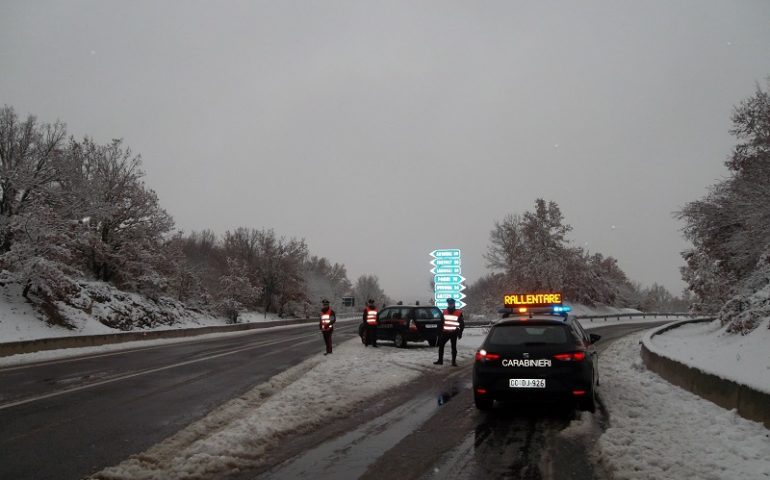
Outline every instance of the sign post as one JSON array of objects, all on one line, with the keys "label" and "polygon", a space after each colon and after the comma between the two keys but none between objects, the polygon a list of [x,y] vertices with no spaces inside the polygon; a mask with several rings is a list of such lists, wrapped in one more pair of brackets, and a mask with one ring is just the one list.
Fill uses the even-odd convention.
[{"label": "sign post", "polygon": [[447,300],[450,298],[454,299],[456,308],[461,309],[468,305],[462,300],[467,296],[462,292],[467,287],[462,283],[466,280],[461,274],[461,253],[460,249],[439,249],[429,253],[432,257],[431,263],[432,267],[431,272],[434,276],[434,304],[443,310],[447,308]]}]

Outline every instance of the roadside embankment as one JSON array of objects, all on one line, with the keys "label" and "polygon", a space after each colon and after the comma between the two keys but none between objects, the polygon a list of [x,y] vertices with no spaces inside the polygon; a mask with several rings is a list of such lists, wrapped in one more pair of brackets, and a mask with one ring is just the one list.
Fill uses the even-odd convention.
[{"label": "roadside embankment", "polygon": [[[760,422],[770,429],[770,394],[753,387],[726,377],[738,378],[740,375],[718,375],[674,359],[669,351],[673,351],[676,344],[666,341],[666,348],[662,348],[655,338],[680,328],[690,325],[711,322],[712,318],[676,322],[654,330],[646,334],[642,340],[641,353],[645,366],[671,383],[700,396],[726,409],[734,409],[741,417]],[[741,365],[733,359],[736,369],[751,369],[751,365]],[[687,348],[684,343],[679,354]]]}]

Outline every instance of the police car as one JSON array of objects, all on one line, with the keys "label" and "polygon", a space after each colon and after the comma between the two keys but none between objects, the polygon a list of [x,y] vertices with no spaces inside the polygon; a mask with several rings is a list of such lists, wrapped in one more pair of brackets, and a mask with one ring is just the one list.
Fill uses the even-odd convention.
[{"label": "police car", "polygon": [[542,294],[513,294],[505,296],[503,319],[493,325],[480,348],[476,353],[473,371],[473,386],[475,405],[480,410],[492,409],[495,400],[530,401],[544,401],[568,404],[591,412],[595,410],[598,381],[598,355],[594,346],[601,336],[586,333],[577,321],[569,317],[570,307],[562,305],[560,293]]}]

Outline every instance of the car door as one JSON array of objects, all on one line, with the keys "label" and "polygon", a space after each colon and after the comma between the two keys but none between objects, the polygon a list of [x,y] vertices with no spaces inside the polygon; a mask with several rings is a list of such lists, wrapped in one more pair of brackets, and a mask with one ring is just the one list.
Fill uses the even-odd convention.
[{"label": "car door", "polygon": [[379,311],[378,316],[378,337],[386,339],[392,339],[393,335],[393,323],[392,314],[394,310],[393,308],[386,308]]}]

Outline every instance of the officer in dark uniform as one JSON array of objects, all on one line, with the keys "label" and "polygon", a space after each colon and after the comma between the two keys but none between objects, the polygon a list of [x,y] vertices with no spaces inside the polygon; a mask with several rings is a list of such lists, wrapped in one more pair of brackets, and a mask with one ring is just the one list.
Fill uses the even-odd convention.
[{"label": "officer in dark uniform", "polygon": [[336,316],[334,312],[331,308],[328,300],[324,299],[322,302],[322,307],[320,315],[319,326],[323,336],[326,347],[326,352],[324,355],[332,354],[332,338],[334,323],[336,323]]},{"label": "officer in dark uniform", "polygon": [[365,346],[371,345],[377,349],[377,327],[378,321],[377,316],[378,312],[373,299],[369,299],[363,313],[363,317],[365,337]]},{"label": "officer in dark uniform", "polygon": [[456,360],[457,352],[457,340],[462,337],[462,333],[464,329],[464,320],[462,311],[455,308],[455,300],[451,298],[447,300],[447,308],[443,312],[443,321],[441,327],[441,333],[438,344],[439,346],[439,354],[438,359],[434,364],[439,365],[443,365],[444,348],[447,341],[451,341],[452,359],[452,366],[457,366]]}]

